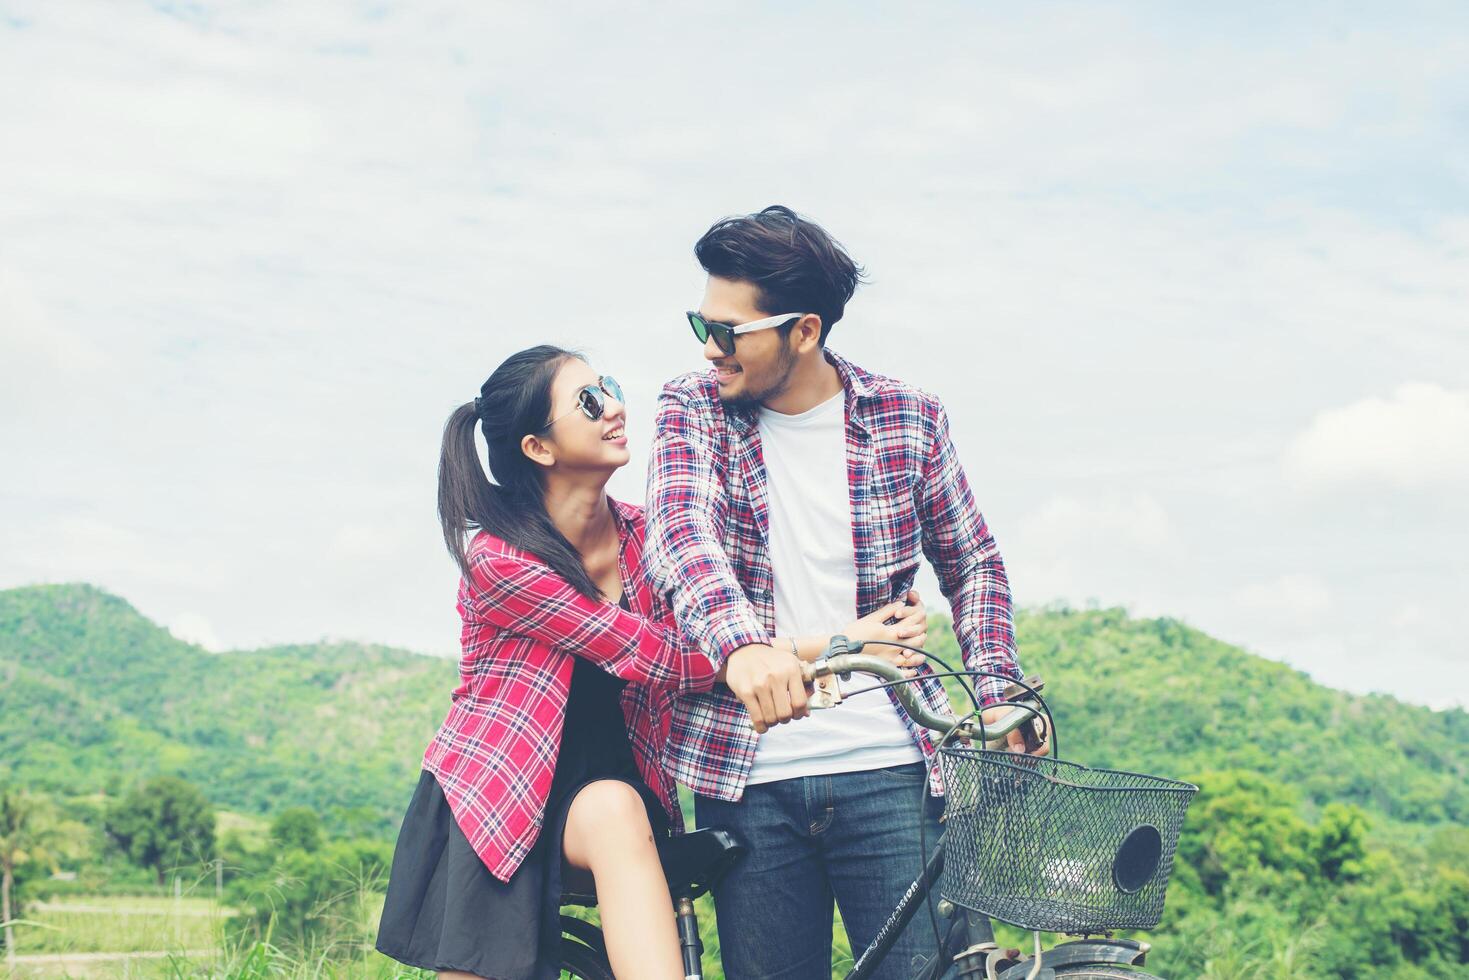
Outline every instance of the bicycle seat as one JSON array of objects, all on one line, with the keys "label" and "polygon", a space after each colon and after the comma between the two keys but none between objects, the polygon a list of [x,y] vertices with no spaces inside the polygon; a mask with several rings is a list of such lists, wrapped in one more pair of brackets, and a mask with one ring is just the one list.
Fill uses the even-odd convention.
[{"label": "bicycle seat", "polygon": [[[657,844],[660,859],[672,898],[697,898],[711,889],[746,852],[746,846],[731,832],[716,827],[660,839]],[[569,868],[563,886],[562,905],[596,906],[596,898],[590,875],[572,875]]]},{"label": "bicycle seat", "polygon": [[659,841],[660,860],[673,898],[697,898],[711,889],[746,852],[746,848],[736,835],[729,831],[717,828],[708,828]]}]

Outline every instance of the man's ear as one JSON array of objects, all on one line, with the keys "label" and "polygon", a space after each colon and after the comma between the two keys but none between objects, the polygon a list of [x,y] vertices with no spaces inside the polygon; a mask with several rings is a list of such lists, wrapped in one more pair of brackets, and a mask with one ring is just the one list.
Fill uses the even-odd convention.
[{"label": "man's ear", "polygon": [[791,332],[796,352],[801,353],[820,347],[820,341],[822,326],[822,321],[819,314],[805,314],[793,326]]},{"label": "man's ear", "polygon": [[543,466],[549,466],[555,463],[555,457],[553,448],[534,434],[525,435],[520,444],[523,453],[533,462]]}]

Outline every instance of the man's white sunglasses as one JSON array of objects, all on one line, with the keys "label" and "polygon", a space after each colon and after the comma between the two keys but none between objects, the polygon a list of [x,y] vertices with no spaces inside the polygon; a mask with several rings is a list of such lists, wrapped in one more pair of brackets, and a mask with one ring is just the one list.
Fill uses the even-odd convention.
[{"label": "man's white sunglasses", "polygon": [[783,325],[807,314],[801,313],[790,313],[773,316],[737,325],[730,325],[707,320],[697,312],[689,311],[686,315],[691,326],[700,343],[706,343],[711,336],[720,350],[727,354],[733,354],[735,350],[735,336],[742,334]]}]

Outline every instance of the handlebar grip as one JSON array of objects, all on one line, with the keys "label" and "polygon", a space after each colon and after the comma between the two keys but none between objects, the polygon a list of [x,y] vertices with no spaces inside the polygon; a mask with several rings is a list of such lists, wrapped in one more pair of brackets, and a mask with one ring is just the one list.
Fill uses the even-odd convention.
[{"label": "handlebar grip", "polygon": [[[1044,687],[1044,681],[1038,677],[1026,678],[1026,683],[1030,689],[1014,683],[1008,685],[1002,693],[1002,698],[1007,701],[1032,701],[1031,690],[1037,691]],[[1016,729],[1021,735],[1027,753],[1033,753],[1039,750],[1044,743],[1036,728],[1039,719],[1039,715],[1032,715]]]},{"label": "handlebar grip", "polygon": [[1031,717],[1021,724],[1018,730],[1021,736],[1027,754],[1032,754],[1038,751],[1043,743],[1036,731],[1037,718]]}]

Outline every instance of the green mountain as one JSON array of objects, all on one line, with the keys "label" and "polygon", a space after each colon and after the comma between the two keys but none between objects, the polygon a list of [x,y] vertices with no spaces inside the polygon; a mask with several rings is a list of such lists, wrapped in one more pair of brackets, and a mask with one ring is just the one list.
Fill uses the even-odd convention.
[{"label": "green mountain", "polygon": [[[1030,611],[1017,617],[1021,661],[1028,673],[1042,675],[1056,718],[1062,757],[1093,766],[1128,769],[1184,778],[1224,769],[1250,770],[1291,788],[1310,803],[1346,802],[1403,822],[1469,824],[1469,713],[1459,709],[1435,711],[1382,695],[1355,696],[1316,684],[1305,673],[1226,644],[1172,619],[1132,619],[1119,609],[1084,611]],[[930,633],[929,648],[942,659],[958,662],[957,648],[946,623]]]},{"label": "green mountain", "polygon": [[89,586],[65,584],[0,591],[0,776],[38,790],[80,792],[122,786],[154,773],[176,774],[198,785],[215,805],[267,814],[289,805],[309,805],[321,811],[365,808],[374,824],[395,823],[411,794],[422,752],[446,711],[456,675],[454,662],[385,647],[350,644],[311,644],[214,654],[179,640],[116,597]]},{"label": "green mountain", "polygon": [[[379,823],[395,821],[412,789],[421,753],[444,714],[456,676],[452,661],[379,646],[316,644],[214,654],[182,642],[119,599],[89,586],[69,585],[0,590],[0,775],[38,789],[84,793],[156,773],[176,774],[197,784],[215,804],[258,814],[301,803],[318,809],[367,808]],[[1309,803],[1350,802],[1396,821],[1469,823],[1469,715],[1462,710],[1434,711],[1378,695],[1354,696],[1322,687],[1298,671],[1242,651],[1169,619],[1132,619],[1119,610],[1025,612],[1018,618],[1022,662],[1045,678],[1059,726],[1063,758],[1186,778],[1221,769],[1246,769],[1293,788]],[[936,622],[929,648],[944,660],[958,660],[948,623]]]},{"label": "green mountain", "polygon": [[[1196,780],[1203,788],[1186,822],[1171,883],[1167,919],[1149,938],[1159,944],[1148,964],[1164,976],[1233,980],[1294,976],[1441,978],[1464,976],[1469,962],[1469,715],[1460,710],[1435,712],[1384,696],[1355,696],[1325,688],[1298,671],[1239,650],[1174,621],[1133,619],[1118,609],[1021,613],[1017,623],[1024,666],[1044,676],[1057,720],[1063,759]],[[96,824],[96,808],[82,796],[104,789],[111,797],[143,776],[172,773],[195,783],[214,805],[263,816],[302,804],[335,819],[338,848],[314,864],[323,889],[344,894],[328,865],[357,847],[382,855],[414,784],[421,752],[443,715],[456,677],[452,662],[382,647],[330,643],[217,654],[180,642],[120,599],[87,586],[48,586],[0,592],[0,783],[56,792]],[[264,881],[306,879],[307,854],[245,848],[233,857]],[[958,662],[948,622],[934,619],[928,648],[939,659]],[[124,874],[115,858],[92,862],[94,876]],[[1028,938],[1006,927],[1001,939],[1022,946]],[[239,887],[244,897],[259,882],[246,876]]]}]

